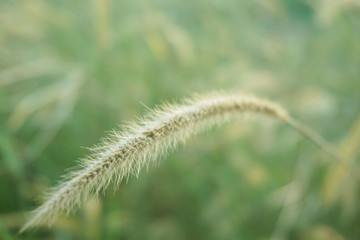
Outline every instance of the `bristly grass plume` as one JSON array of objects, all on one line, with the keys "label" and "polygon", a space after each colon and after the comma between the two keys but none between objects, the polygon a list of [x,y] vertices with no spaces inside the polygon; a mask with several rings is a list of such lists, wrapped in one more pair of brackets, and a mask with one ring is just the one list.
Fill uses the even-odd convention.
[{"label": "bristly grass plume", "polygon": [[43,224],[52,224],[61,212],[68,214],[82,203],[82,200],[94,195],[98,195],[100,191],[105,189],[113,181],[117,187],[123,179],[133,175],[138,175],[141,168],[154,162],[169,149],[174,148],[178,143],[183,142],[192,135],[217,123],[222,123],[237,115],[245,113],[254,113],[269,116],[288,124],[306,136],[332,155],[337,156],[332,148],[325,140],[290,117],[286,111],[275,103],[252,96],[246,95],[212,94],[201,96],[195,96],[179,105],[175,104],[165,104],[161,107],[151,112],[143,119],[125,128],[121,131],[115,131],[98,146],[93,148],[91,156],[81,162],[80,170],[74,171],[67,175],[64,181],[51,191],[47,196],[43,204],[34,210],[32,217],[22,228],[21,232],[29,228]]}]

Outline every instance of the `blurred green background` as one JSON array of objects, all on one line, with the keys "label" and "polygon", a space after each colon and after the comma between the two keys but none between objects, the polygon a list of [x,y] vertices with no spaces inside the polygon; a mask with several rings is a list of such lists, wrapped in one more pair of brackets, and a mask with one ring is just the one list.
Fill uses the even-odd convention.
[{"label": "blurred green background", "polygon": [[[360,135],[360,3],[356,0],[320,0],[314,1],[276,0],[232,0],[132,1],[96,0],[92,1],[46,0],[0,0],[0,239],[275,239],[316,239],[323,240],[360,239],[359,181],[349,175],[344,166],[358,167]],[[60,218],[51,229],[45,226],[16,235],[26,218],[27,212],[38,206],[40,197],[50,187],[56,185],[67,169],[77,165],[76,160],[89,153],[85,148],[93,145],[110,130],[122,123],[133,120],[147,112],[145,105],[152,108],[164,100],[177,100],[194,92],[203,93],[219,89],[250,92],[279,102],[295,116],[306,123],[341,149],[342,167],[308,141],[291,129],[267,118],[241,119],[213,129],[192,139],[162,160],[160,164],[121,184],[120,189],[114,193],[111,186],[98,201],[89,200],[73,215]]]}]

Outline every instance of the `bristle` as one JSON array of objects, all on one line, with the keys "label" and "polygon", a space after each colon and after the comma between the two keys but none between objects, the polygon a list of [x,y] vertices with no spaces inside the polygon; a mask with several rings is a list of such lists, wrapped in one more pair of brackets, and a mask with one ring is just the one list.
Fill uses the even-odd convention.
[{"label": "bristle", "polygon": [[285,122],[289,120],[287,112],[277,104],[251,96],[244,95],[212,94],[204,96],[198,95],[192,98],[184,100],[184,105],[170,104],[164,104],[164,106],[153,111],[139,122],[127,126],[123,132],[113,131],[107,139],[92,149],[92,155],[84,160],[81,165],[82,169],[71,172],[62,184],[52,190],[43,204],[34,211],[31,219],[22,227],[21,232],[31,227],[46,223],[51,225],[61,212],[68,214],[80,205],[83,199],[98,194],[103,190],[113,181],[116,188],[125,177],[126,181],[131,175],[137,176],[142,168],[156,162],[158,158],[166,153],[168,149],[173,148],[179,143],[184,141],[192,135],[216,123],[221,123],[233,116],[244,113],[255,113],[272,117]]}]

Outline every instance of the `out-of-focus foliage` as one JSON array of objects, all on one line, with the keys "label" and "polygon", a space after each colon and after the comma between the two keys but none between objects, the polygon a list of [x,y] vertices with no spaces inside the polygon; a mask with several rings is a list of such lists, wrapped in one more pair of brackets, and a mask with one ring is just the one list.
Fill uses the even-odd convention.
[{"label": "out-of-focus foliage", "polygon": [[191,139],[184,147],[172,153],[157,166],[141,173],[138,179],[132,178],[115,193],[110,189],[97,201],[89,199],[81,210],[72,216],[61,218],[51,229],[44,227],[24,233],[20,238],[27,239],[279,239],[360,239],[359,180],[351,176],[348,169],[359,170],[360,126],[360,4],[357,0],[339,0],[299,1],[292,0],[254,1],[185,0],[117,1],[98,0],[90,1],[0,0],[0,239],[13,239],[26,218],[26,212],[38,205],[39,196],[61,179],[67,168],[76,166],[76,160],[89,152],[81,146],[91,146],[119,123],[132,120],[146,112],[145,105],[152,108],[163,100],[176,99],[194,92],[204,92],[221,89],[246,91],[270,98],[282,104],[291,112],[341,148],[342,164],[336,163],[294,131],[265,118],[236,121]]}]

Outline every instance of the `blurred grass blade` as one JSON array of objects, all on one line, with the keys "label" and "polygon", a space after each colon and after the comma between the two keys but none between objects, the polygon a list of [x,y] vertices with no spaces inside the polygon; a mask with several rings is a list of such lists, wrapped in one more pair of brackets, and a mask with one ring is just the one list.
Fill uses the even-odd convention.
[{"label": "blurred grass blade", "polygon": [[6,69],[2,69],[0,72],[0,87],[2,87],[22,81],[43,75],[53,73],[60,69],[59,64],[50,59],[44,58],[46,59],[39,59],[31,61],[21,64],[17,66]]}]

